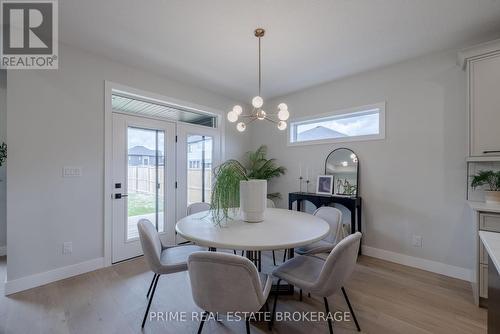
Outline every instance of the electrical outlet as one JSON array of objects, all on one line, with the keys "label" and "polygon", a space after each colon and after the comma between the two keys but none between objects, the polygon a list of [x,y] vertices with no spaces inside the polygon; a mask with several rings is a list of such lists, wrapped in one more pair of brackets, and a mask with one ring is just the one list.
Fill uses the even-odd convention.
[{"label": "electrical outlet", "polygon": [[72,242],[64,242],[63,245],[63,251],[62,251],[64,255],[68,255],[72,253]]},{"label": "electrical outlet", "polygon": [[422,236],[418,235],[413,235],[412,244],[415,247],[421,248],[422,246]]}]

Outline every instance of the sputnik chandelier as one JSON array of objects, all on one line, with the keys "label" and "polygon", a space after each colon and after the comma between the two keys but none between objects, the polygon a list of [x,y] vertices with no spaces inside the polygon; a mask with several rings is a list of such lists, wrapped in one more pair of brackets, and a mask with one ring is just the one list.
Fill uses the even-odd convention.
[{"label": "sputnik chandelier", "polygon": [[[278,104],[276,113],[269,113],[263,110],[263,106],[264,102],[261,96],[261,39],[265,34],[265,30],[261,28],[257,28],[254,33],[258,40],[258,51],[259,55],[258,60],[258,96],[253,97],[252,102],[253,110],[248,114],[243,114],[243,108],[239,105],[235,105],[232,110],[228,112],[227,117],[228,121],[232,123],[237,122],[240,117],[244,120],[237,123],[236,127],[238,131],[242,132],[246,130],[247,125],[257,120],[266,120],[276,124],[279,130],[284,130],[288,127],[286,121],[289,117],[288,106],[284,103]],[[277,120],[271,117],[269,116],[276,116]]]}]

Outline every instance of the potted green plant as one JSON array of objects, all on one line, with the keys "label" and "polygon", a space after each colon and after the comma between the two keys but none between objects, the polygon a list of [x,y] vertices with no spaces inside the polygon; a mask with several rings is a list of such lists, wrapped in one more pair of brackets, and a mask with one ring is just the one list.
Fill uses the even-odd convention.
[{"label": "potted green plant", "polygon": [[[247,152],[243,162],[233,159],[227,161],[216,167],[214,171],[215,175],[215,182],[212,190],[211,207],[215,219],[218,223],[228,218],[230,214],[231,209],[240,207],[241,204],[243,219],[250,222],[257,222],[263,219],[263,210],[265,209],[267,188],[267,181],[273,178],[285,174],[286,168],[277,164],[275,159],[266,159],[267,147],[263,144],[254,152]],[[267,194],[267,198],[273,198],[280,197],[279,193]],[[240,195],[243,202],[240,204]]]},{"label": "potted green plant", "polygon": [[471,187],[474,189],[480,186],[487,186],[484,192],[485,194],[485,203],[500,203],[500,171],[482,170],[472,177]]}]

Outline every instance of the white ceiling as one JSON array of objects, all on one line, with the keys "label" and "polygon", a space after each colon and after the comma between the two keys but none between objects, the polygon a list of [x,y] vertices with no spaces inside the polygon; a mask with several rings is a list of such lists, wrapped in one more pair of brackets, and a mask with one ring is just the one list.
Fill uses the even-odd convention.
[{"label": "white ceiling", "polygon": [[263,26],[267,32],[263,42],[263,96],[268,98],[285,94],[342,77],[438,50],[460,47],[466,44],[500,36],[500,0],[189,0],[61,0],[60,5],[60,39],[64,42],[133,66],[160,73],[182,82],[202,87],[229,97],[248,100],[257,92],[257,41],[253,34],[254,27]]}]

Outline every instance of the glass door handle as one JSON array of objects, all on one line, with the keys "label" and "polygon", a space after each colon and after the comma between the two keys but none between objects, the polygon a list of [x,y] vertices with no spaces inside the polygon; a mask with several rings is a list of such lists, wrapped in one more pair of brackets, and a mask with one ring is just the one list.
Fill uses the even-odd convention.
[{"label": "glass door handle", "polygon": [[114,199],[120,199],[124,197],[128,197],[128,194],[123,194],[117,193],[114,195]]}]

